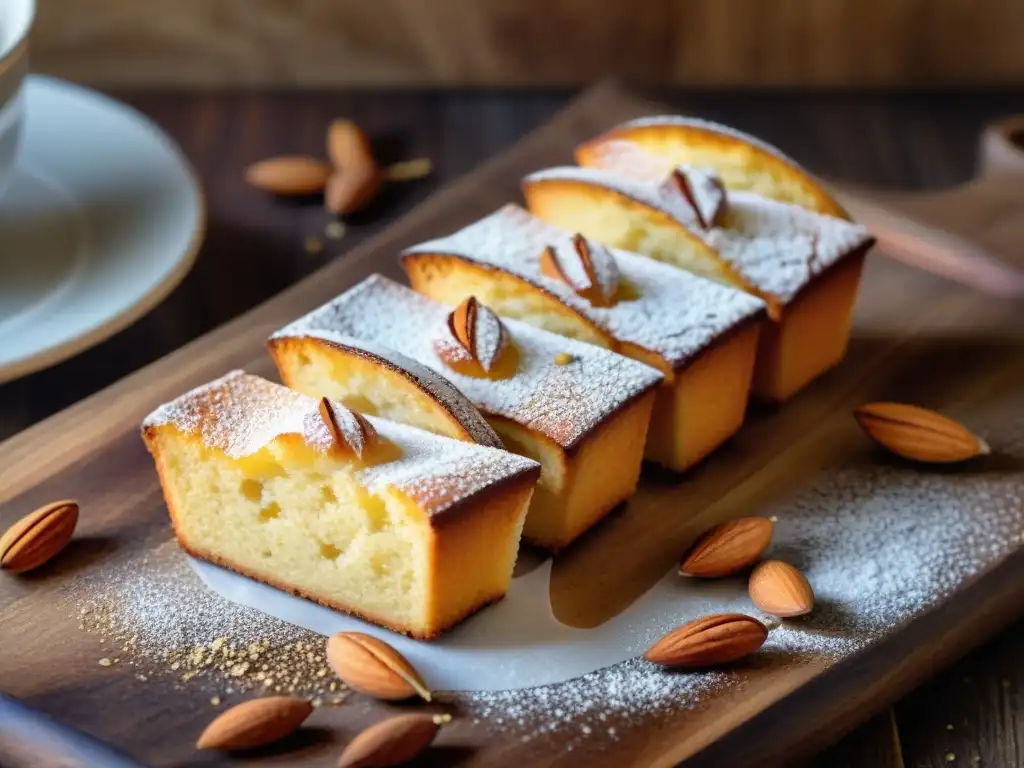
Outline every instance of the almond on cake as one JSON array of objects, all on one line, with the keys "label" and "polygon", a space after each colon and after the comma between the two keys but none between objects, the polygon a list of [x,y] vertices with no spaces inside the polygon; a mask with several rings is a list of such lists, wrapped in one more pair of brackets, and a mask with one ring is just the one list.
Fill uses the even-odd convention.
[{"label": "almond on cake", "polygon": [[694,117],[675,115],[659,115],[638,118],[621,124],[579,146],[576,151],[577,162],[582,166],[595,166],[594,156],[605,151],[609,143],[630,142],[649,153],[666,159],[673,165],[714,170],[729,190],[750,191],[762,196],[840,218],[849,218],[844,209],[810,173],[776,147],[754,136],[722,124]]},{"label": "almond on cake", "polygon": [[841,360],[845,353],[864,257],[874,241],[865,227],[747,192],[727,192],[715,173],[673,166],[665,159],[652,156],[628,142],[607,142],[587,156],[597,167],[560,167],[537,172],[524,178],[523,187],[530,211],[551,224],[750,292],[766,301],[771,321],[762,332],[752,393],[760,399],[776,403],[787,399]]},{"label": "almond on cake", "polygon": [[[285,384],[306,394],[332,397],[358,413],[379,416],[458,440],[465,440],[496,448],[505,448],[503,442],[472,402],[443,375],[394,348],[366,339],[336,346],[327,354],[299,337],[274,336],[268,343],[268,349],[277,363]],[[305,380],[313,372],[332,381],[330,387],[318,392],[316,387],[304,386]]]},{"label": "almond on cake", "polygon": [[520,532],[540,466],[510,452],[444,437],[349,410],[341,403],[313,398],[237,370],[158,408],[144,420],[142,435],[153,456],[179,544],[189,554],[314,601],[418,638],[433,638],[506,593],[517,556]]},{"label": "almond on cake", "polygon": [[371,354],[395,363],[425,367],[446,378],[478,408],[509,449],[541,462],[542,471],[523,530],[525,540],[553,551],[567,546],[635,491],[651,412],[662,375],[651,367],[594,346],[547,333],[526,324],[497,317],[484,303],[468,297],[456,307],[440,304],[382,276],[374,275],[325,305],[274,334],[268,344],[283,381],[299,391],[316,396],[328,396],[363,411],[441,431],[423,416],[439,409],[432,395],[396,376],[385,379],[351,375],[351,367]]},{"label": "almond on cake", "polygon": [[511,204],[454,234],[414,246],[403,253],[402,262],[416,291],[451,306],[473,295],[503,316],[520,319],[540,328],[608,348],[657,368],[665,378],[657,393],[644,456],[679,472],[702,459],[736,432],[743,422],[752,376],[759,329],[766,313],[763,301],[745,293],[620,250],[606,248],[591,239],[555,228],[519,207]]}]

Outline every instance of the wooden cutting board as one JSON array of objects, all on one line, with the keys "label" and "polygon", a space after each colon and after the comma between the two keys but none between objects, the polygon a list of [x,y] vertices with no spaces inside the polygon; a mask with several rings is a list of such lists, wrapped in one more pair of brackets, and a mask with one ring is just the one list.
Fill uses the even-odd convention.
[{"label": "wooden cutting board", "polygon": [[[271,301],[109,388],[0,445],[0,526],[57,497],[76,497],[84,509],[76,540],[64,555],[33,575],[0,578],[0,620],[3,626],[0,683],[4,691],[150,765],[333,765],[345,741],[386,709],[359,696],[313,714],[307,734],[277,750],[245,756],[200,755],[193,750],[194,739],[213,715],[208,691],[166,674],[145,675],[128,665],[98,666],[97,659],[111,655],[95,633],[81,631],[73,594],[166,548],[171,535],[152,465],[136,432],[140,421],[155,405],[235,367],[272,375],[261,345],[270,332],[376,271],[400,278],[394,257],[401,248],[463,225],[518,196],[518,179],[529,170],[569,161],[574,144],[619,121],[658,109],[610,85],[590,90],[554,119],[511,149],[441,192],[377,237]],[[589,627],[621,611],[668,571],[697,533],[719,519],[763,511],[764,505],[813,485],[822,474],[846,467],[899,473],[921,483],[1001,482],[1016,490],[1013,521],[1023,520],[1024,457],[1003,447],[1001,435],[1024,415],[1024,337],[1020,305],[991,298],[874,254],[866,270],[850,352],[844,363],[780,410],[753,409],[742,433],[701,467],[682,478],[647,468],[637,497],[554,563],[551,603],[562,620]],[[780,656],[729,671],[733,685],[705,691],[697,702],[664,701],[648,718],[619,713],[602,722],[589,739],[554,722],[542,737],[525,738],[515,723],[457,715],[473,709],[458,695],[440,697],[456,714],[427,763],[484,766],[577,764],[607,766],[791,764],[823,747],[1024,612],[1018,589],[1024,574],[1024,555],[1016,545],[987,558],[982,572],[949,583],[931,608],[879,633],[857,654],[843,658]],[[853,406],[877,398],[905,400],[948,411],[992,438],[994,454],[963,469],[929,473],[888,460],[864,441],[849,415]],[[46,763],[39,755],[72,754],[82,743],[63,745],[46,719],[0,717],[0,762]],[[983,502],[957,513],[982,519],[990,512]]]}]

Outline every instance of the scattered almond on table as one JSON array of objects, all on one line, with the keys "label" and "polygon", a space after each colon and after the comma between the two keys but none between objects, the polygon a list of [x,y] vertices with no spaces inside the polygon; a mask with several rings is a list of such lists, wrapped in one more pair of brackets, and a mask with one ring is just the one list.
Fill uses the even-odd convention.
[{"label": "scattered almond on table", "polygon": [[679,567],[679,574],[704,578],[718,578],[727,576],[754,565],[770,544],[774,529],[774,523],[766,518],[744,517],[713,527],[700,536]]},{"label": "scattered almond on table", "polygon": [[797,569],[788,563],[778,560],[768,560],[759,564],[751,574],[748,586],[750,596],[755,605],[765,613],[782,618],[790,618],[808,614],[813,610],[814,596],[812,588],[804,575]]},{"label": "scattered almond on table", "polygon": [[337,768],[360,768],[372,766],[394,766],[401,765],[413,759],[429,746],[440,729],[443,719],[431,714],[406,714],[392,717],[367,728],[352,740],[342,754]]},{"label": "scattered almond on table", "polygon": [[432,173],[432,164],[429,158],[418,158],[393,164],[382,170],[374,155],[371,142],[365,132],[352,120],[336,119],[328,127],[325,144],[328,161],[305,155],[295,155],[274,157],[249,165],[244,178],[254,187],[282,196],[299,196],[323,193],[325,208],[333,214],[341,216],[356,212],[370,203],[377,195],[383,182],[404,182],[422,178]]},{"label": "scattered almond on table", "polygon": [[282,196],[301,196],[319,194],[323,191],[332,172],[330,165],[319,159],[307,156],[279,156],[260,161],[249,166],[245,174],[246,182],[255,187]]},{"label": "scattered almond on table", "polygon": [[0,538],[0,569],[16,573],[32,570],[48,562],[64,548],[71,539],[78,521],[79,505],[73,500],[61,500],[41,507],[13,524]]},{"label": "scattered almond on table", "polygon": [[708,616],[690,622],[665,635],[643,655],[646,660],[659,665],[669,667],[698,668],[715,666],[739,660],[757,651],[767,639],[768,630],[760,621],[744,614],[731,613]]},{"label": "scattered almond on table", "polygon": [[991,452],[989,446],[980,438],[972,433],[963,425],[937,412],[916,406],[890,402],[864,404],[853,412],[859,425],[868,436],[895,454],[911,460],[930,463],[949,463],[962,461]]},{"label": "scattered almond on table", "polygon": [[253,699],[239,704],[223,712],[208,725],[199,738],[196,745],[198,749],[235,750],[251,749],[273,743],[294,733],[312,712],[314,708],[309,701],[287,696],[275,696]]},{"label": "scattered almond on table", "polygon": [[431,693],[417,671],[401,654],[386,643],[372,636],[356,632],[342,632],[334,635],[327,640],[327,660],[341,680],[353,689],[382,700],[402,700],[417,695],[427,701],[431,701]]}]

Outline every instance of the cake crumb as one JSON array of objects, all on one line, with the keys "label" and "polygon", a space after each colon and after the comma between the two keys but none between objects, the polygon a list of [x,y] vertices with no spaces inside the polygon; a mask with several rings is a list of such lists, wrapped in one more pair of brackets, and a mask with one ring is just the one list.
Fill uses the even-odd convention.
[{"label": "cake crumb", "polygon": [[332,220],[325,226],[325,235],[328,239],[335,240],[340,240],[346,233],[346,227],[344,223],[338,220]]},{"label": "cake crumb", "polygon": [[561,352],[556,355],[555,360],[555,364],[559,366],[563,366],[567,365],[572,362],[574,358],[570,353]]},{"label": "cake crumb", "polygon": [[949,763],[953,762],[957,759],[956,758],[955,754],[952,752],[947,752],[945,756],[945,761]]},{"label": "cake crumb", "polygon": [[110,667],[113,662],[108,658],[104,657],[99,660],[98,663],[101,666],[106,667]]},{"label": "cake crumb", "polygon": [[210,704],[215,707],[220,705],[221,703],[221,698],[218,696],[214,696],[210,698]]},{"label": "cake crumb", "polygon": [[307,236],[304,241],[304,247],[308,254],[317,254],[323,251],[324,247],[323,241],[319,238],[314,236]]},{"label": "cake crumb", "polygon": [[433,720],[434,724],[441,725],[446,724],[452,722],[452,715],[447,713],[433,715]]},{"label": "cake crumb", "polygon": [[952,723],[948,723],[946,726],[946,730],[948,731],[952,731],[954,730],[954,726]]},{"label": "cake crumb", "polygon": [[432,170],[432,162],[429,158],[423,157],[407,161],[397,162],[385,168],[383,172],[384,178],[389,181],[410,181],[420,179],[429,175]]}]

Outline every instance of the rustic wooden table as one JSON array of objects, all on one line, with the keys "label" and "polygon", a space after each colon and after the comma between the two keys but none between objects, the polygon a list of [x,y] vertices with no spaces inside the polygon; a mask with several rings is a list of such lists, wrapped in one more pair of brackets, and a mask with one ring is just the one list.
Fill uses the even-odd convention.
[{"label": "rustic wooden table", "polygon": [[[493,94],[479,93],[376,93],[188,94],[133,92],[116,94],[156,120],[180,143],[203,179],[210,211],[207,238],[194,271],[167,301],[135,325],[95,348],[49,370],[0,386],[0,438],[7,437],[165,354],[266,299],[368,237],[449,180],[466,171],[549,117],[570,98],[568,93]],[[958,183],[971,174],[977,134],[985,122],[1022,109],[1022,91],[954,94],[840,95],[658,94],[687,110],[736,125],[773,141],[818,172],[860,183],[925,188]],[[833,767],[1024,766],[1024,658],[1019,654],[1022,621],[819,756],[813,765]],[[340,114],[357,120],[377,139],[383,161],[425,156],[434,160],[435,174],[426,180],[393,187],[365,213],[352,220],[340,243],[322,237],[327,218],[317,205],[277,203],[243,185],[240,170],[249,162],[277,152],[320,153],[326,122]],[[309,237],[321,238],[325,250],[311,253],[303,242]]]}]

